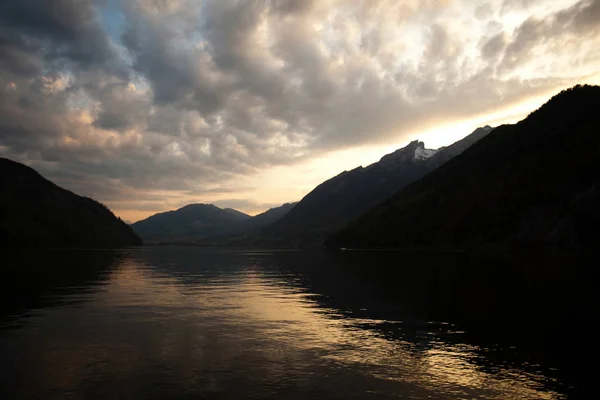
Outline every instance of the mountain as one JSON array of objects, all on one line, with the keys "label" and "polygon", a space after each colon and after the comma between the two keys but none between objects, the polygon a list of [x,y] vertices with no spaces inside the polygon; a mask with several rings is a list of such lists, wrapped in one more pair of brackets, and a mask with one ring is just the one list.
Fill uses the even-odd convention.
[{"label": "mountain", "polygon": [[89,198],[79,196],[50,182],[34,170],[22,164],[0,157],[0,242],[3,247],[114,247],[138,245],[142,242],[129,226],[119,219],[105,206]]},{"label": "mountain", "polygon": [[251,218],[250,216],[244,213],[234,209],[230,208],[226,208],[222,210],[232,215],[236,220],[242,221],[247,220]]},{"label": "mountain", "polygon": [[198,238],[222,234],[227,232],[227,227],[231,225],[251,218],[250,216],[233,209],[223,209],[211,204],[191,204],[177,210],[156,214],[144,220],[135,223],[131,225],[135,232],[147,243],[184,240],[192,238]]},{"label": "mountain", "polygon": [[252,217],[237,210],[229,208],[223,209],[211,204],[194,204],[186,206],[178,210],[157,214],[132,225],[136,232],[149,243],[171,243],[213,245],[236,244],[246,240],[247,235],[252,233],[261,228],[276,221],[294,207],[296,203],[287,203],[281,206],[269,209],[265,212]]},{"label": "mountain", "polygon": [[600,177],[598,166],[600,158],[600,136],[597,131],[600,124],[600,87],[585,85],[563,91],[519,123],[499,127],[454,159],[417,182],[401,190],[384,203],[363,215],[328,240],[328,246],[354,248],[403,248],[426,247],[430,248],[531,247],[580,247],[597,245],[600,241]]},{"label": "mountain", "polygon": [[239,232],[249,232],[269,225],[274,223],[285,215],[299,203],[287,203],[283,205],[278,207],[272,208],[262,213],[250,218],[243,221],[239,223],[235,230]]},{"label": "mountain", "polygon": [[436,150],[426,149],[423,142],[413,141],[407,146],[383,157],[380,161],[366,167],[359,167],[353,170],[344,172],[337,176],[322,183],[307,195],[288,213],[276,222],[266,227],[257,236],[250,240],[250,244],[257,245],[284,246],[294,247],[319,245],[331,234],[341,228],[352,219],[383,201],[400,189],[413,181],[417,180],[446,162],[492,131],[490,126],[478,129],[464,139],[449,146]]},{"label": "mountain", "polygon": [[226,231],[221,234],[206,238],[200,242],[204,244],[238,246],[247,246],[256,244],[256,240],[260,235],[261,229],[274,223],[280,219],[296,206],[297,203],[286,203],[284,205],[270,209],[260,214],[227,227]]}]

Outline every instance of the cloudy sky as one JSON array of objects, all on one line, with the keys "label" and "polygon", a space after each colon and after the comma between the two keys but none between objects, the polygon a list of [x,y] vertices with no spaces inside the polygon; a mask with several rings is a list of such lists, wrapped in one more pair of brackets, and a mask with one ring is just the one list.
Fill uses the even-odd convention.
[{"label": "cloudy sky", "polygon": [[73,0],[1,0],[0,5],[0,156],[26,163],[64,187],[104,202],[123,218],[134,221],[159,211],[177,208],[191,202],[210,202],[254,213],[274,205],[299,199],[318,183],[346,169],[366,164],[418,137],[430,148],[449,144],[482,125],[516,121],[560,90],[577,83],[600,83],[600,0]]}]

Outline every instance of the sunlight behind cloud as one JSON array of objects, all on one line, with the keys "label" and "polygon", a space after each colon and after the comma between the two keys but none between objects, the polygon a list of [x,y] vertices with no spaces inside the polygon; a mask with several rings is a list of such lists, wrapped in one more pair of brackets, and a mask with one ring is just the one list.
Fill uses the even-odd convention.
[{"label": "sunlight behind cloud", "polygon": [[[134,205],[138,201],[146,211],[165,210],[174,203],[244,200],[250,205],[243,211],[258,212],[262,206],[299,199],[319,182],[345,170],[369,163],[417,138],[431,148],[448,145],[482,125],[514,122],[561,89],[583,82],[598,82],[591,76],[600,70],[600,0],[555,0],[540,1],[500,0],[478,3],[465,0],[446,1],[336,0],[243,1],[239,0],[171,1],[116,0],[109,2],[60,0],[31,6],[30,2],[10,0],[0,4],[0,34],[7,39],[0,52],[0,87],[5,95],[0,104],[0,145],[8,157],[31,165],[59,184],[104,202],[128,219],[145,213]],[[169,193],[168,200],[156,199],[156,193]]]}]

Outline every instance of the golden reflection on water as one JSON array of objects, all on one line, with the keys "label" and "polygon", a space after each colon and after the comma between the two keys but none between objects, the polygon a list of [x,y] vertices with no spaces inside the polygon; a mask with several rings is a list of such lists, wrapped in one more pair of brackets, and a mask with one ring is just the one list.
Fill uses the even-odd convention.
[{"label": "golden reflection on water", "polygon": [[[183,384],[195,387],[198,377],[194,366],[209,359],[221,368],[235,368],[235,360],[245,353],[258,352],[263,361],[262,374],[282,378],[287,365],[310,362],[298,355],[304,351],[310,353],[314,363],[319,360],[378,379],[388,391],[393,391],[395,383],[409,384],[445,398],[525,399],[560,399],[557,393],[545,391],[540,383],[544,379],[516,370],[504,369],[492,374],[483,371],[474,361],[481,349],[474,346],[446,343],[440,340],[431,340],[428,345],[420,345],[395,338],[386,338],[377,330],[377,325],[398,322],[381,320],[349,318],[337,310],[322,307],[306,290],[289,284],[288,278],[263,272],[260,266],[252,266],[241,270],[237,273],[197,280],[195,283],[181,283],[187,279],[158,274],[151,268],[131,260],[113,273],[106,291],[100,292],[96,302],[100,307],[115,306],[126,308],[150,308],[156,312],[147,314],[148,320],[159,320],[169,313],[177,313],[180,320],[192,327],[196,320],[217,315],[221,327],[217,327],[218,335],[211,336],[201,329],[168,334],[150,346],[159,350],[163,358],[177,357],[177,375]],[[126,374],[137,369],[136,362],[128,363],[126,355],[120,373]],[[207,374],[205,386],[216,390],[219,385],[215,377]],[[218,355],[211,354],[207,343],[230,344],[220,348]],[[246,331],[248,335],[242,347],[235,347],[236,339]],[[188,362],[181,362],[182,354],[187,354]],[[127,355],[127,348],[117,350]],[[415,394],[413,398],[422,398]]]}]

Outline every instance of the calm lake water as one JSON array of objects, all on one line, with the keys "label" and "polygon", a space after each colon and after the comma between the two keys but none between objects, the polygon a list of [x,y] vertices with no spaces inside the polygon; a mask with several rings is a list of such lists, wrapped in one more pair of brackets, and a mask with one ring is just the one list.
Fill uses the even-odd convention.
[{"label": "calm lake water", "polygon": [[343,253],[212,250],[197,248],[145,248],[135,250],[8,252],[4,271],[2,307],[0,311],[0,399],[18,398],[129,399],[145,398],[350,399],[551,399],[586,397],[584,376],[579,368],[585,356],[585,328],[578,325],[595,311],[591,258],[531,255],[513,258],[452,253]]}]

